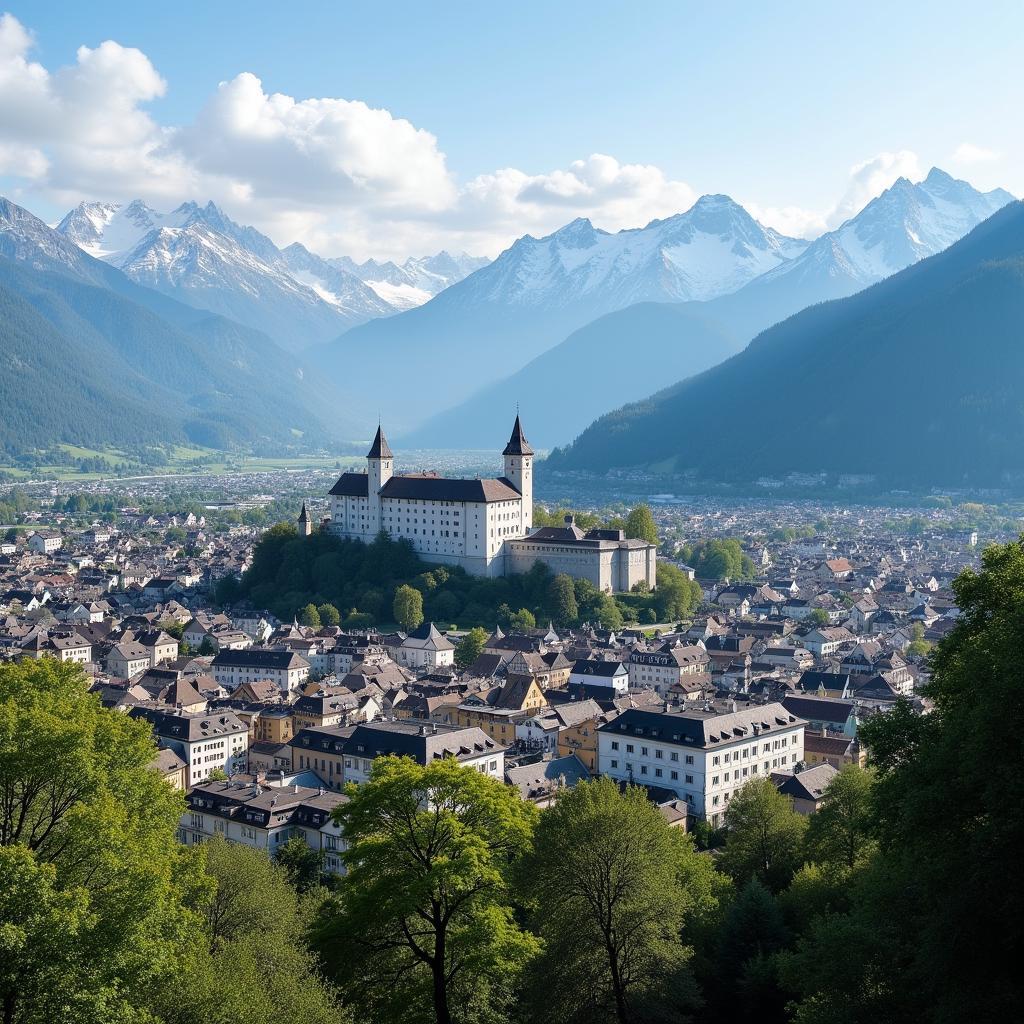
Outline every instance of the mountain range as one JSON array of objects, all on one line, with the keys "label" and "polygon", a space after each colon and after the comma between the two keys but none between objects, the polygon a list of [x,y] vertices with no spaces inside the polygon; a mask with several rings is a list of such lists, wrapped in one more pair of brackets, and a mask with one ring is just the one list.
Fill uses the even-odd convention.
[{"label": "mountain range", "polygon": [[[251,227],[238,225],[211,202],[204,206],[188,201],[167,214],[158,212],[139,199],[125,204],[84,202],[68,213],[56,229],[89,254],[120,269],[132,280],[200,309],[209,310],[269,334],[280,346],[295,352],[336,337],[340,332],[374,318],[384,317],[426,300],[479,265],[471,256],[452,257],[447,254],[407,262],[408,271],[391,264],[358,267],[346,259],[324,260],[297,244],[280,251],[270,238]],[[409,282],[384,280],[405,273]]]},{"label": "mountain range", "polygon": [[550,473],[626,471],[679,482],[687,490],[703,481],[778,486],[798,477],[839,483],[857,477],[890,487],[1020,487],[1024,480],[1024,202],[1007,204],[951,247],[849,297],[814,305],[763,332],[743,351],[715,367],[600,418],[571,445],[553,452],[544,467]]},{"label": "mountain range", "polygon": [[[473,446],[492,447],[501,436],[505,406],[516,400],[535,444],[545,447],[568,443],[595,418],[623,404],[647,396],[664,385],[702,371],[743,348],[760,331],[815,303],[851,294],[951,245],[1014,197],[1000,189],[985,194],[935,168],[920,184],[901,178],[854,217],[795,252],[790,246],[784,259],[735,290],[712,298],[705,289],[705,301],[685,302],[659,308],[641,302],[587,324],[510,375],[493,382],[453,408],[439,412],[405,440],[418,447],[453,447],[472,424]],[[729,199],[711,196],[721,215],[718,253],[748,224]],[[403,317],[391,319],[388,329],[400,327]],[[634,294],[655,298],[637,285]],[[708,247],[706,235],[697,245]]]},{"label": "mountain range", "polygon": [[194,308],[137,283],[110,264],[89,255],[65,235],[10,201],[0,198],[0,350],[4,358],[0,444],[12,450],[63,443],[128,442],[146,443],[189,442],[224,449],[242,445],[314,445],[356,431],[355,425],[339,418],[338,404],[312,374],[265,335],[229,319]]},{"label": "mountain range", "polygon": [[[729,197],[712,195],[700,198],[689,211],[639,228],[609,234],[580,218],[544,238],[522,237],[494,261],[416,309],[354,328],[316,355],[329,378],[346,381],[352,392],[355,414],[373,418],[380,408],[398,433],[416,427],[437,410],[459,403],[482,385],[501,380],[564,340],[567,335],[602,315],[639,302],[708,299],[734,291],[765,272],[783,266],[806,249],[807,242],[786,237],[760,224]],[[491,441],[482,429],[467,438],[462,424],[462,446]],[[459,445],[454,434],[445,437],[445,445]],[[382,396],[378,382],[387,382]]]}]

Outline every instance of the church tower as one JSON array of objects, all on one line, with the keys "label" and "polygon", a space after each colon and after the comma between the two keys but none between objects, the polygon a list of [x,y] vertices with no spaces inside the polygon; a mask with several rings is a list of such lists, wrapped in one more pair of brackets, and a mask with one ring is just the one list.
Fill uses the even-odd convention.
[{"label": "church tower", "polygon": [[374,537],[381,529],[383,524],[380,491],[393,474],[393,454],[379,424],[371,449],[367,455],[368,491],[367,490],[368,517],[367,532]]},{"label": "church tower", "polygon": [[306,503],[304,501],[297,521],[299,536],[310,536],[312,532],[312,521],[307,509]]},{"label": "church tower", "polygon": [[522,495],[522,526],[524,534],[532,530],[533,485],[532,470],[534,451],[525,438],[518,413],[511,436],[503,451],[504,463],[504,475]]}]

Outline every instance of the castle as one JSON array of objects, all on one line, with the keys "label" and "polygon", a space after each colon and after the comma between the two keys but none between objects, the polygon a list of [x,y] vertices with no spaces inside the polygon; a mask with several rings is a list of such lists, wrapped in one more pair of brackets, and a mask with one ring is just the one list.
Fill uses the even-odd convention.
[{"label": "castle", "polygon": [[605,592],[629,591],[640,580],[655,587],[655,547],[643,541],[628,539],[618,530],[594,530],[584,533],[569,518],[564,527],[546,527],[533,531],[533,449],[526,440],[518,414],[509,440],[503,451],[504,476],[496,479],[449,479],[433,473],[395,474],[393,454],[380,426],[367,455],[367,469],[364,473],[344,472],[329,492],[331,513],[329,528],[336,536],[370,543],[382,530],[393,538],[406,538],[425,562],[460,566],[473,575],[496,576],[526,572],[537,560],[546,563],[552,572],[588,579]]}]

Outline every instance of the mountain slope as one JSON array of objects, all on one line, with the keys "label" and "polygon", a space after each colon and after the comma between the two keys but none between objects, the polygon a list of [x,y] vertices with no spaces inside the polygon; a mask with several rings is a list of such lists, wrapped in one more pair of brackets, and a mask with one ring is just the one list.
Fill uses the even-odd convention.
[{"label": "mountain slope", "polygon": [[518,369],[594,318],[637,302],[706,298],[733,290],[802,251],[806,243],[784,237],[760,225],[726,196],[705,196],[686,213],[637,229],[610,234],[581,219],[544,238],[522,237],[492,263],[449,288],[421,307],[353,329],[316,355],[330,378],[345,381],[353,396],[354,410],[368,422],[381,411],[397,429],[408,429],[424,419],[439,399],[449,406],[481,386]]},{"label": "mountain slope", "polygon": [[705,314],[700,303],[642,303],[606,315],[570,334],[567,339],[507,378],[480,391],[455,408],[441,412],[402,442],[414,448],[453,447],[466,443],[467,425],[472,425],[472,447],[495,448],[507,427],[508,407],[515,402],[529,426],[532,441],[545,449],[579,434],[600,412],[648,395],[659,383],[698,373],[724,360],[741,346],[737,339],[721,324]]},{"label": "mountain slope", "polygon": [[796,473],[865,474],[891,486],[1022,486],[1024,478],[1024,203],[1015,202],[998,212],[949,249],[851,297],[815,306],[764,332],[743,351],[721,365],[599,419],[568,448],[553,452],[544,470],[601,472],[618,467],[688,479],[687,487],[701,480],[744,482]]},{"label": "mountain slope", "polygon": [[[596,321],[591,342],[584,331],[538,357],[527,366],[430,421],[408,443],[456,447],[499,437],[510,396],[519,402],[535,443],[545,446],[568,443],[588,422],[628,401],[643,396],[636,382],[647,380],[649,394],[659,383],[689,376],[738,351],[758,332],[815,303],[849,295],[925,257],[941,251],[1013,198],[1001,189],[984,194],[934,168],[918,185],[902,179],[834,231],[820,237],[798,255],[732,293],[708,301],[679,304],[679,315],[652,316],[644,305],[626,308],[607,324]],[[571,372],[572,403],[554,402],[552,378]],[[466,440],[467,424],[472,424],[473,440]],[[707,341],[709,327],[715,340]]]},{"label": "mountain slope", "polygon": [[161,214],[137,199],[123,207],[116,204],[83,203],[67,214],[56,230],[89,253],[119,267],[130,279],[201,309],[215,312],[267,333],[285,348],[295,351],[337,336],[338,332],[394,310],[356,277],[339,269],[332,276],[337,285],[337,295],[302,280],[272,241],[256,229],[236,224],[213,204],[184,203],[169,214]]},{"label": "mountain slope", "polygon": [[[324,425],[337,415],[327,391],[263,334],[184,305],[132,282],[114,267],[90,257],[65,237],[16,205],[0,198],[0,257],[0,281],[50,323],[73,365],[87,367],[109,383],[114,394],[146,404],[155,423],[174,423],[174,440],[184,437],[216,447],[256,443],[293,444],[297,433],[318,439],[334,432]],[[96,409],[96,418],[105,419],[106,410]],[[30,435],[21,440],[28,445],[36,443]]]}]

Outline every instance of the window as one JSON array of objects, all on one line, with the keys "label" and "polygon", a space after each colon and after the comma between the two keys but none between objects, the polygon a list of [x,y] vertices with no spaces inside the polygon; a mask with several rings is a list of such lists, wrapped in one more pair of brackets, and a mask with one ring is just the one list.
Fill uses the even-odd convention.
[{"label": "window", "polygon": [[629,753],[633,753],[634,751],[634,745],[632,744],[627,744],[626,747],[626,752]]},{"label": "window", "polygon": [[611,741],[610,745],[612,750],[617,751],[619,750],[619,741]]},{"label": "window", "polygon": [[663,774],[663,770],[660,768],[656,768],[655,771],[655,777],[660,778],[661,778]]},{"label": "window", "polygon": [[655,755],[656,759],[663,759],[663,750],[659,748],[655,748]]},{"label": "window", "polygon": [[686,765],[694,765],[694,759],[693,755],[686,755],[685,760]]},{"label": "window", "polygon": [[613,770],[618,768],[618,762],[615,758],[610,761],[610,766]]},{"label": "window", "polygon": [[679,775],[678,771],[673,770],[672,772],[671,770],[670,776],[673,781],[677,781],[678,779],[678,775]]}]

